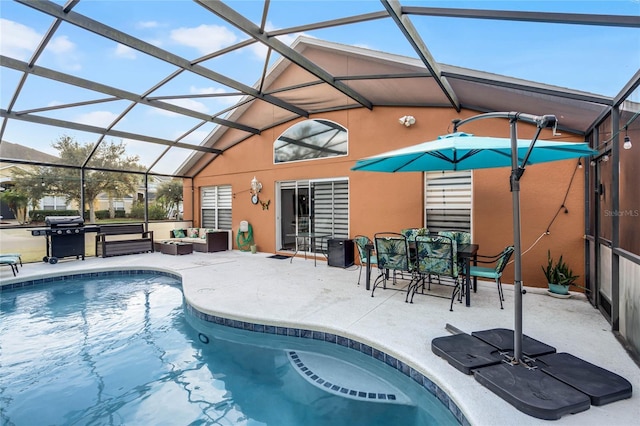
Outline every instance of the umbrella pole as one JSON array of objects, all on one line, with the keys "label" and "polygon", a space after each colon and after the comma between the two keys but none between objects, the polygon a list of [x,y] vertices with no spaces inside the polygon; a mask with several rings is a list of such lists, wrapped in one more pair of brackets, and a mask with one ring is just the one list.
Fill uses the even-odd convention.
[{"label": "umbrella pole", "polygon": [[522,292],[521,251],[520,201],[520,178],[521,174],[519,170],[517,144],[517,118],[513,117],[510,120],[511,154],[512,160],[512,171],[510,179],[510,183],[512,194],[513,229],[514,247],[514,350],[514,355],[511,363],[517,364],[521,362],[522,356],[522,341],[523,337],[522,322]]}]

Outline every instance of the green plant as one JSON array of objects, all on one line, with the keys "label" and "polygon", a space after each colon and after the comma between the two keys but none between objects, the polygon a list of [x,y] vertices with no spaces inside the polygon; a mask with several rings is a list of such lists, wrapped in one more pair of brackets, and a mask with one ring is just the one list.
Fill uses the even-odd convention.
[{"label": "green plant", "polygon": [[[148,220],[167,220],[167,210],[160,205],[156,203],[149,203],[148,210]],[[131,209],[130,216],[132,218],[144,219],[144,203],[136,201],[133,205]]]},{"label": "green plant", "polygon": [[23,192],[14,188],[6,189],[4,192],[0,193],[0,199],[6,203],[9,208],[13,213],[15,217],[21,225],[26,223],[26,211],[28,204],[28,196]]},{"label": "green plant", "polygon": [[547,266],[541,266],[548,283],[566,286],[574,285],[574,283],[579,277],[578,275],[574,275],[571,269],[564,261],[562,255],[561,255],[556,263],[548,250],[548,257]]}]

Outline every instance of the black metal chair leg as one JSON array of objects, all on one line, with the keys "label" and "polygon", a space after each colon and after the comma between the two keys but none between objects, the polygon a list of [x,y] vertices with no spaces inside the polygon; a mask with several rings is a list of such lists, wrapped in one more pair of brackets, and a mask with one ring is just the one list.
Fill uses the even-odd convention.
[{"label": "black metal chair leg", "polygon": [[457,296],[459,302],[462,303],[463,294],[464,290],[464,282],[456,279],[456,283],[454,289],[452,293],[450,307],[450,311],[453,311],[453,304],[456,297]]},{"label": "black metal chair leg", "polygon": [[[409,303],[413,304],[413,298],[420,284],[420,278],[417,278],[415,281],[415,285],[414,285],[412,294],[411,295],[410,301]],[[413,283],[413,280],[412,281]],[[410,284],[411,286],[411,283]]]},{"label": "black metal chair leg", "polygon": [[[384,273],[381,273],[376,279],[373,284],[371,293],[371,297],[374,297],[374,294],[375,290],[379,284],[380,280],[381,277],[384,284],[385,280],[385,278]],[[383,285],[383,289],[387,287]]]},{"label": "black metal chair leg", "polygon": [[459,286],[457,283],[453,290],[451,298],[450,307],[450,311],[453,311],[453,304],[457,294],[459,291]]}]

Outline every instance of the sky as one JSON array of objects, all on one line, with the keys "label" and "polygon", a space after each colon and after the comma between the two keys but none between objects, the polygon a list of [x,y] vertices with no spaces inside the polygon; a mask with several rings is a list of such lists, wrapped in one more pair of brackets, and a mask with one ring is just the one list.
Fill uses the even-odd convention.
[{"label": "sky", "polygon": [[[640,68],[640,29],[412,16],[412,21],[436,61],[443,63],[614,97]],[[245,39],[245,35],[200,6],[188,0],[95,1],[82,0],[73,10],[175,54],[193,60]],[[174,68],[134,50],[63,23],[37,62],[41,66],[141,94],[170,74]],[[401,1],[402,6],[416,6],[627,15],[640,15],[640,0],[522,1],[481,1]],[[0,53],[27,62],[54,20],[49,16],[13,1],[0,0]],[[340,1],[275,1],[271,2],[266,28],[272,30],[384,10],[378,0]],[[388,19],[307,32],[305,36],[413,57],[417,56],[392,21]],[[198,122],[194,120],[177,120],[174,114],[139,105],[118,125],[118,129],[176,140]],[[97,98],[95,94],[30,76],[12,110],[22,111]],[[231,73],[236,80],[252,87],[259,79],[267,49],[253,44],[230,55],[206,61],[201,64],[224,74]],[[121,101],[63,110],[40,112],[40,115],[101,126],[111,123],[130,103]],[[55,155],[50,143],[63,132],[12,120],[5,130],[3,140],[27,145]],[[232,93],[232,89],[201,77],[181,75],[152,94],[158,96],[172,94]],[[215,98],[175,99],[173,103],[207,114],[214,114],[238,101],[237,95]],[[0,83],[0,108],[7,109],[21,77],[20,73],[2,67]],[[225,2],[255,23],[260,23],[264,2],[246,0]],[[144,164],[151,164],[164,148],[129,141],[129,152],[140,156]],[[182,141],[197,144],[214,129],[213,125],[204,125]],[[177,151],[177,155],[156,166],[157,172],[169,172],[176,165],[176,158],[186,158],[188,150]],[[299,34],[292,34],[279,38],[289,45]],[[77,138],[95,140],[95,135],[77,133]]]}]

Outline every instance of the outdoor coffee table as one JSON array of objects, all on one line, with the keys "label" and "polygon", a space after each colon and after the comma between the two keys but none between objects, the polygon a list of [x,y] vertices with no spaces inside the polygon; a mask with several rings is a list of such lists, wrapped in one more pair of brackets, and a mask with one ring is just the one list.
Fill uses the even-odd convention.
[{"label": "outdoor coffee table", "polygon": [[193,244],[184,242],[176,242],[167,241],[159,243],[159,251],[164,254],[176,255],[180,255],[191,254],[193,251]]}]

